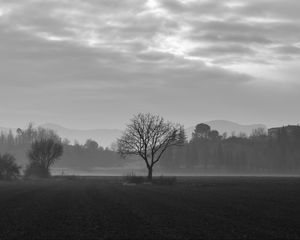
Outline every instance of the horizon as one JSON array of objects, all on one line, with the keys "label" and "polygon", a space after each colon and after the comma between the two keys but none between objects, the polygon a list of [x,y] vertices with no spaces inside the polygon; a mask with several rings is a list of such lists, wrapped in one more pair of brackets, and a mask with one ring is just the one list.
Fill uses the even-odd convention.
[{"label": "horizon", "polygon": [[[38,127],[48,125],[52,125],[56,127],[59,127],[70,130],[86,131],[99,130],[121,130],[125,128],[126,126],[126,122],[123,127],[117,128],[105,128],[101,127],[89,128],[74,128],[62,125],[62,124],[50,122],[40,123],[36,123],[28,120],[27,124],[25,124],[21,126],[4,126],[0,125],[0,128],[13,129],[22,128],[20,129],[25,128],[27,127],[29,123],[33,123],[33,127]],[[288,123],[283,125],[277,126],[269,126],[263,123],[255,122],[257,123],[243,123],[237,122],[230,120],[220,119],[216,119],[214,120],[210,120],[202,122],[198,122],[193,125],[188,125],[190,126],[182,125],[187,129],[192,128],[196,126],[196,125],[200,123],[204,123],[206,124],[212,122],[226,122],[243,126],[263,125],[268,129],[275,127],[281,127],[285,126],[294,125],[296,126],[300,124],[298,123],[292,124]]]},{"label": "horizon", "polygon": [[[14,129],[19,128],[25,128],[29,123],[33,123],[34,126],[50,125],[54,125],[68,129],[75,130],[81,130],[85,131],[92,130],[121,130],[125,128],[132,116],[129,119],[121,125],[113,127],[102,127],[98,125],[96,125],[93,127],[88,128],[84,127],[80,127],[79,125],[74,125],[68,124],[71,126],[64,125],[63,123],[55,122],[43,122],[39,123],[32,121],[25,121],[25,123],[18,125],[11,126],[9,125],[0,124],[0,127],[5,128],[10,128]],[[269,130],[269,128],[286,126],[291,125],[300,125],[300,120],[298,123],[297,121],[292,123],[290,122],[284,123],[280,125],[269,125],[263,122],[240,122],[232,120],[224,119],[211,119],[213,120],[196,121],[195,120],[193,124],[187,125],[186,125],[180,122],[173,121],[171,122],[182,124],[185,128],[189,128],[194,127],[198,124],[201,123],[205,123],[217,121],[222,121],[229,122],[237,124],[244,126],[257,125],[265,125]],[[167,119],[165,120],[169,120],[171,119]]]},{"label": "horizon", "polygon": [[[119,128],[111,129],[100,128],[90,129],[79,129],[66,127],[55,123],[35,124],[33,122],[33,127],[42,127],[46,129],[51,129],[55,131],[62,139],[67,139],[73,143],[78,142],[83,145],[89,138],[95,141],[103,147],[110,147],[114,143],[116,139],[120,137],[124,129]],[[226,120],[214,120],[212,121],[202,122],[211,126],[212,130],[217,130],[221,134],[225,133],[230,134],[234,133],[236,134],[243,133],[250,137],[252,131],[257,128],[262,127],[266,130],[270,128],[263,124],[259,123],[246,125]],[[192,133],[196,125],[192,126],[184,126],[186,133],[187,138],[189,139],[192,137]],[[14,135],[16,134],[15,130],[18,128],[0,126],[0,131],[4,130],[7,134],[7,131],[12,130]],[[19,127],[22,129],[26,129],[26,125],[25,127]],[[229,126],[225,125],[229,124]]]}]

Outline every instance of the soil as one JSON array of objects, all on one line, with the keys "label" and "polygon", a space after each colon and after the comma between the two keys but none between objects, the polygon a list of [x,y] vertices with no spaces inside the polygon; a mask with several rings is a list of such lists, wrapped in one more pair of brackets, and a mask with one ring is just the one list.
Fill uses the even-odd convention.
[{"label": "soil", "polygon": [[33,180],[9,182],[0,182],[0,239],[167,239],[300,239],[300,178],[250,177],[199,177],[179,178],[176,184],[172,186],[150,185],[141,184],[133,185],[124,185],[122,179],[117,177],[73,177],[71,178],[58,178],[46,180]]}]

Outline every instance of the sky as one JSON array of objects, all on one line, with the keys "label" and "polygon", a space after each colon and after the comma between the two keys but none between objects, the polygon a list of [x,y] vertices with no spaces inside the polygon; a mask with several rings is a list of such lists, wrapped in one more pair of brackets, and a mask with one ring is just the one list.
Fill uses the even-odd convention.
[{"label": "sky", "polygon": [[31,122],[39,124],[51,122],[72,128],[84,129],[99,128],[123,128],[132,116],[140,112],[148,112],[162,115],[168,120],[179,123],[189,127],[201,122],[218,119],[231,120],[242,124],[263,123],[269,127],[300,123],[300,1],[294,0],[137,0],[0,0],[0,127],[19,127]]}]

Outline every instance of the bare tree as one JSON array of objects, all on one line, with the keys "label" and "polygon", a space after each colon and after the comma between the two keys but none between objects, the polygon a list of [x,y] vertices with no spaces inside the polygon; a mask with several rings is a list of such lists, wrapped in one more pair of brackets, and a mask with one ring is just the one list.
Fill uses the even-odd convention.
[{"label": "bare tree", "polygon": [[145,114],[140,113],[132,118],[121,138],[117,140],[118,146],[118,152],[124,157],[128,155],[137,155],[141,157],[145,162],[148,170],[148,179],[152,180],[153,167],[161,158],[164,153],[169,147],[174,146],[178,146],[183,144],[185,140],[184,128],[180,125],[165,121],[163,118],[157,115],[153,115],[149,113]]},{"label": "bare tree", "polygon": [[253,129],[252,134],[251,132],[250,138],[254,139],[263,138],[267,137],[267,134],[266,129],[262,128],[255,128],[257,129]]},{"label": "bare tree", "polygon": [[32,143],[31,148],[28,153],[28,155],[30,162],[29,168],[27,169],[29,176],[31,172],[42,177],[48,176],[50,174],[49,171],[50,166],[54,164],[54,163],[58,158],[62,156],[63,152],[63,147],[61,143],[54,140],[55,139],[47,138],[49,139],[44,139],[36,140]]}]

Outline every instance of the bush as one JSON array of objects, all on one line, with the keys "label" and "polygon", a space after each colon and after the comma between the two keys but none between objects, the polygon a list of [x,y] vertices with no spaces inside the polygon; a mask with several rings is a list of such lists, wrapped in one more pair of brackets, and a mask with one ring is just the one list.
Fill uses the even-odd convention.
[{"label": "bush", "polygon": [[21,167],[16,164],[15,161],[16,161],[13,155],[9,154],[0,155],[0,180],[10,180],[15,179],[19,177],[20,173],[19,171]]},{"label": "bush", "polygon": [[50,174],[49,169],[46,168],[38,164],[30,163],[32,164],[27,165],[24,174],[26,179],[27,178],[31,177],[36,178],[46,178],[50,177]]}]

